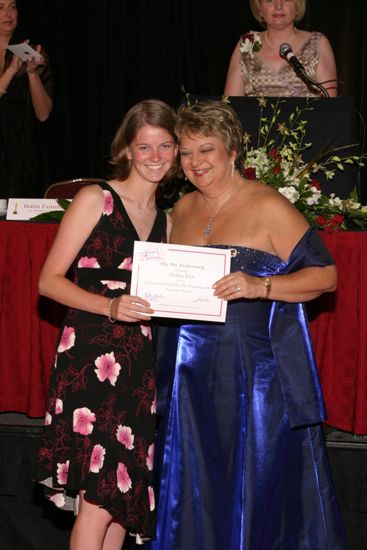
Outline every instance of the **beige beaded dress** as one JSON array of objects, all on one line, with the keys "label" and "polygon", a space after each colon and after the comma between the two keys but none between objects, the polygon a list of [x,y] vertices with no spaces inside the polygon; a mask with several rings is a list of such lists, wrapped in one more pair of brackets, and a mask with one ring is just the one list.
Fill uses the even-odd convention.
[{"label": "beige beaded dress", "polygon": [[[278,70],[274,70],[263,61],[256,52],[252,57],[247,53],[241,53],[240,66],[241,72],[245,85],[245,96],[268,96],[299,97],[313,97],[317,95],[317,90],[310,88],[298,77],[289,63],[285,61],[283,66]],[[319,47],[320,39],[322,35],[318,32],[312,32],[309,37],[295,54],[304,67],[309,77],[316,81],[316,73],[319,55]]]}]

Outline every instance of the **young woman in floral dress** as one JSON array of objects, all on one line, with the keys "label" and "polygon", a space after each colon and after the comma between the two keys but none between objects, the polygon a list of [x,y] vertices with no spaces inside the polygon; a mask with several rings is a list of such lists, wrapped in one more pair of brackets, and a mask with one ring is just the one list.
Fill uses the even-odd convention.
[{"label": "young woman in floral dress", "polygon": [[[156,208],[155,197],[159,184],[175,173],[176,144],[174,135],[175,113],[169,106],[157,100],[146,100],[131,108],[124,118],[112,144],[112,162],[116,178],[104,184],[88,186],[79,191],[64,216],[54,243],[42,270],[39,286],[42,294],[69,307],[60,334],[54,366],[52,370],[44,431],[34,477],[47,486],[50,499],[59,507],[69,509],[77,501],[78,514],[71,535],[70,550],[120,550],[127,532],[137,535],[137,541],[155,536],[154,499],[151,477],[155,423],[155,386],[151,338],[149,302],[129,294],[134,240],[165,242],[167,238],[167,217]],[[74,272],[73,282],[65,276],[72,265]]]}]

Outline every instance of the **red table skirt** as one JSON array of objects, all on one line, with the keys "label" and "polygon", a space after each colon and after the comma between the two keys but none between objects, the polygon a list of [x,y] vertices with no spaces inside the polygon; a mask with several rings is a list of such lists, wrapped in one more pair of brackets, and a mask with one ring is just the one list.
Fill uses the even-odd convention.
[{"label": "red table skirt", "polygon": [[26,222],[0,221],[0,378],[1,382],[0,393],[0,411],[11,411],[25,413],[32,417],[42,417],[45,412],[45,402],[47,394],[50,370],[54,355],[56,338],[65,310],[59,305],[38,295],[38,280],[41,268],[58,229],[58,224],[41,224]]},{"label": "red table skirt", "polygon": [[340,429],[359,434],[367,434],[367,232],[356,232],[343,231],[330,233],[321,232],[320,235],[336,262],[338,273],[338,288],[334,294],[325,294],[308,305],[311,332],[328,414],[328,423]]},{"label": "red table skirt", "polygon": [[[65,312],[63,307],[38,295],[38,279],[41,268],[58,228],[58,224],[38,224],[30,222],[1,221],[0,226],[0,304],[0,411],[22,412],[32,417],[40,417],[44,415],[50,369],[53,363],[57,334]],[[367,434],[367,232],[324,232],[320,235],[336,261],[338,272],[338,289],[336,293],[324,295],[308,304],[311,331],[328,413],[328,423],[340,429],[359,434]]]}]

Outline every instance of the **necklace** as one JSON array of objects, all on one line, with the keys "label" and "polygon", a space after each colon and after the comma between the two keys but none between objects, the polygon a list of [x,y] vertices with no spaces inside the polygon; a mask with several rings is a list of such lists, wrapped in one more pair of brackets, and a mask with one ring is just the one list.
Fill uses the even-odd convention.
[{"label": "necklace", "polygon": [[155,198],[153,198],[153,200],[145,206],[144,206],[138,201],[126,195],[120,195],[123,200],[126,200],[132,203],[136,206],[137,206],[140,213],[143,213],[152,208],[155,204]]},{"label": "necklace", "polygon": [[203,233],[206,238],[208,238],[211,234],[212,233],[214,220],[222,208],[234,194],[236,192],[236,188],[232,192],[227,195],[227,196],[214,213],[211,212],[206,198],[202,195],[201,195],[203,199],[209,215],[208,221],[206,226],[204,229]]},{"label": "necklace", "polygon": [[[270,40],[268,37],[268,30],[266,30],[265,33],[265,40],[270,48],[278,50],[279,48],[279,46],[274,45]],[[293,39],[297,32],[297,31],[296,27],[293,32],[292,37],[289,38],[290,40]]]}]

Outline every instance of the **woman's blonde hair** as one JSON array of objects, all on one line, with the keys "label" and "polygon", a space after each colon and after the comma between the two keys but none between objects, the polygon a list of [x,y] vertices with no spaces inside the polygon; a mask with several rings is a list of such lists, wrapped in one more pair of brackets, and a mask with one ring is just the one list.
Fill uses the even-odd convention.
[{"label": "woman's blonde hair", "polygon": [[236,166],[240,169],[241,159],[243,132],[240,121],[235,111],[229,104],[222,100],[209,100],[207,101],[199,101],[189,105],[184,104],[178,110],[176,128],[176,133],[179,143],[183,135],[192,136],[198,135],[209,136],[216,136],[223,141],[227,154],[231,154],[234,150],[236,153]]},{"label": "woman's blonde hair", "polygon": [[[263,19],[261,15],[261,0],[249,0],[250,4],[250,8],[253,15],[260,23],[263,23]],[[301,20],[305,14],[306,6],[306,0],[294,0],[295,5],[297,10],[296,17],[295,21],[297,22]]]}]

